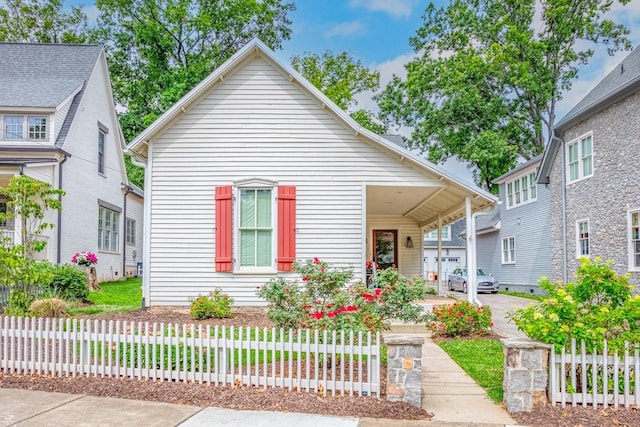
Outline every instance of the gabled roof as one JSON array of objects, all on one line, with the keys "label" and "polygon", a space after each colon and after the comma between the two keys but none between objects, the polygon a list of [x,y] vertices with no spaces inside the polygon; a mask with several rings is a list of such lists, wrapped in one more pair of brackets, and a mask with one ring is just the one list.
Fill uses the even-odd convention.
[{"label": "gabled roof", "polygon": [[542,160],[543,156],[542,154],[538,155],[533,158],[522,164],[517,166],[501,176],[493,180],[492,183],[499,184],[505,181],[510,177],[516,175],[522,171],[536,164]]},{"label": "gabled roof", "polygon": [[544,184],[549,183],[550,170],[562,141],[563,132],[579,121],[596,113],[619,101],[634,92],[640,89],[640,46],[638,46],[601,81],[571,110],[554,127],[555,137],[551,139],[545,150],[538,175],[538,182]]},{"label": "gabled roof", "polygon": [[0,43],[0,107],[11,107],[54,108],[60,105],[63,101],[81,88],[91,75],[103,47],[96,45],[40,44],[20,43]]},{"label": "gabled roof", "polygon": [[355,134],[372,144],[376,144],[388,151],[396,154],[400,158],[411,162],[424,171],[437,175],[462,191],[468,193],[473,196],[473,210],[481,208],[496,202],[498,198],[488,192],[472,184],[453,176],[442,168],[416,155],[408,150],[365,128],[356,122],[344,111],[336,105],[325,95],[302,76],[290,67],[281,63],[275,56],[272,50],[258,39],[253,39],[182,98],[135,138],[127,147],[126,152],[146,159],[148,144],[167,127],[171,124],[174,119],[183,113],[216,83],[222,81],[248,58],[258,55],[266,59],[288,76],[290,80],[295,81],[307,92],[348,127],[352,129]]}]

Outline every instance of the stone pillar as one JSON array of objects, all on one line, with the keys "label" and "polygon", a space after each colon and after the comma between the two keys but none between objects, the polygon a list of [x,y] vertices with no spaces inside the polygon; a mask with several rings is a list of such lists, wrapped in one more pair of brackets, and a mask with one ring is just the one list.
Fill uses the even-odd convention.
[{"label": "stone pillar", "polygon": [[507,411],[511,413],[526,412],[532,411],[534,404],[543,404],[547,402],[547,393],[549,370],[549,357],[551,346],[537,342],[531,341],[503,339],[504,365],[504,377],[503,381],[504,395],[504,401]]},{"label": "stone pillar", "polygon": [[421,336],[388,335],[384,337],[384,343],[387,347],[387,400],[392,401],[399,401],[406,402],[418,407],[422,407],[422,371],[421,367],[422,349],[425,339]]}]

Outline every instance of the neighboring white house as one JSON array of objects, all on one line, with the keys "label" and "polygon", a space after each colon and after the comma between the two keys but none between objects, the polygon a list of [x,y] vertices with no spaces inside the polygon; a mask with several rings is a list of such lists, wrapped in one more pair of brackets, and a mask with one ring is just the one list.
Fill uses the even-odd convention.
[{"label": "neighboring white house", "polygon": [[334,265],[354,267],[356,279],[365,278],[365,261],[373,259],[381,265],[396,265],[403,275],[423,274],[422,234],[493,204],[497,198],[474,186],[457,180],[438,167],[358,125],[342,110],[291,68],[280,63],[263,43],[255,39],[235,54],[130,143],[127,150],[137,161],[146,163],[145,190],[145,236],[143,296],[147,305],[188,305],[190,299],[219,287],[233,297],[237,305],[264,305],[256,295],[256,287],[277,276],[292,277],[291,261],[319,258]]},{"label": "neighboring white house", "polygon": [[[55,263],[69,263],[74,253],[81,251],[93,251],[98,255],[97,276],[99,281],[113,280],[136,273],[136,263],[132,255],[135,247],[137,261],[142,261],[142,233],[143,227],[142,191],[128,184],[123,157],[124,142],[116,116],[105,55],[101,45],[83,45],[0,43],[0,186],[6,186],[12,176],[23,174],[47,183],[66,192],[62,200],[62,212],[52,212],[46,220],[56,225],[45,237],[49,243],[40,257]],[[18,242],[20,238],[20,222],[0,224],[3,233]],[[0,200],[0,208],[6,209],[6,200]],[[135,233],[133,241],[128,233]]]},{"label": "neighboring white house", "polygon": [[[455,268],[466,268],[466,238],[463,236],[466,225],[466,220],[459,220],[442,227],[441,236],[441,247],[442,251],[441,262],[441,272],[440,282],[446,284],[449,275]],[[424,266],[425,278],[430,281],[438,281],[438,266],[439,262],[438,251],[438,232],[437,229],[424,235]],[[482,264],[477,265],[482,268]]]}]

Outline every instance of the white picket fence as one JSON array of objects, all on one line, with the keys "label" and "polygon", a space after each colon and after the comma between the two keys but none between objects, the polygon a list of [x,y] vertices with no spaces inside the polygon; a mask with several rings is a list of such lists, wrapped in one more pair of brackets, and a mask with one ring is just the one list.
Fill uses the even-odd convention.
[{"label": "white picket fence", "polygon": [[550,357],[549,398],[553,405],[560,403],[564,408],[568,403],[573,406],[582,405],[596,408],[600,405],[605,408],[612,406],[616,408],[620,406],[629,407],[633,405],[640,405],[640,350],[638,344],[625,343],[625,349],[621,355],[617,352],[609,353],[607,340],[603,344],[602,350],[598,351],[594,348],[589,348],[583,340],[578,347],[575,339],[571,341],[570,349],[563,348],[559,354],[552,348]]},{"label": "white picket fence", "polygon": [[0,316],[0,370],[5,373],[30,374],[61,376],[127,377],[132,379],[195,382],[224,386],[284,387],[289,389],[329,394],[380,396],[380,333],[372,334],[301,330],[295,331],[272,328],[228,327],[176,324],[64,319],[21,318]]}]

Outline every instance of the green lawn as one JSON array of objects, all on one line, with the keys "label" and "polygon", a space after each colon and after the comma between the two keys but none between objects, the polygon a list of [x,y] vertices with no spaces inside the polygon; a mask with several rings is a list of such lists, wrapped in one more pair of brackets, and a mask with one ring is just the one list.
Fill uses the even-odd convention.
[{"label": "green lawn", "polygon": [[123,281],[101,283],[100,286],[103,290],[90,293],[87,299],[95,305],[75,307],[69,311],[73,314],[94,314],[106,312],[125,312],[134,310],[140,308],[142,299],[141,278],[130,278]]},{"label": "green lawn", "polygon": [[454,361],[482,387],[486,390],[490,399],[497,403],[503,402],[503,368],[504,364],[502,344],[500,341],[487,338],[479,338],[466,340],[458,339],[443,341],[438,343],[441,348],[451,356]]},{"label": "green lawn", "polygon": [[540,301],[544,299],[545,297],[540,295],[532,294],[518,292],[506,291],[502,291],[502,290],[498,292],[501,294],[519,297],[529,299]]}]

